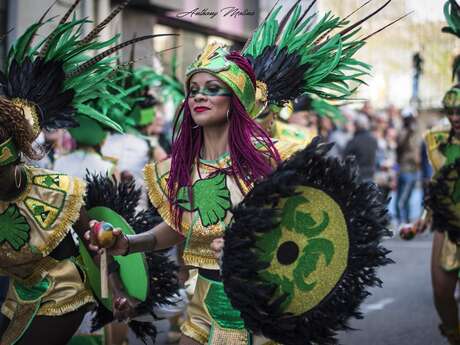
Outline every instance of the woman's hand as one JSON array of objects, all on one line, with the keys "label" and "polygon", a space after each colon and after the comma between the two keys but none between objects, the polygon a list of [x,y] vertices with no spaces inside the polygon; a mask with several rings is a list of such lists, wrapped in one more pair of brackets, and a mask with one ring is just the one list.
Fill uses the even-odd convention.
[{"label": "woman's hand", "polygon": [[113,288],[112,286],[112,301],[113,313],[115,320],[122,321],[136,316],[136,308],[140,302],[140,301],[134,298],[129,296],[121,289]]},{"label": "woman's hand", "polygon": [[189,268],[184,265],[185,264],[180,264],[179,269],[177,275],[178,280],[181,287],[184,287],[186,283],[190,276],[189,273]]},{"label": "woman's hand", "polygon": [[224,243],[224,239],[222,238],[217,238],[216,240],[215,238],[211,244],[211,248],[214,252],[214,254],[216,258],[219,262],[219,266],[222,266],[222,260]]},{"label": "woman's hand", "polygon": [[415,222],[414,227],[416,233],[421,233],[425,232],[429,225],[430,221],[431,220],[427,218],[429,217],[422,217]]},{"label": "woman's hand", "polygon": [[[109,255],[127,255],[129,248],[129,241],[126,235],[123,234],[120,228],[116,228],[111,232],[115,238],[114,244],[110,248],[106,248]],[[89,248],[94,251],[96,251],[100,253],[103,248],[98,245],[98,243],[92,234],[91,230],[85,232],[84,236],[86,240],[90,241]],[[98,221],[92,220],[89,223],[90,228],[92,229]]]}]

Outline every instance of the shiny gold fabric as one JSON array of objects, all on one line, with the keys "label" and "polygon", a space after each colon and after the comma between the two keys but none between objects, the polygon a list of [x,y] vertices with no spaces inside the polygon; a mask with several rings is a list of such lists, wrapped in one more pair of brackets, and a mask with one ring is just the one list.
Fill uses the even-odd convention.
[{"label": "shiny gold fabric", "polygon": [[11,320],[7,328],[2,336],[0,340],[0,345],[10,345],[15,344],[18,339],[25,333],[30,322],[36,314],[39,307],[40,302],[35,302],[31,303],[18,305],[15,311],[14,316],[14,320]]},{"label": "shiny gold fabric", "polygon": [[272,127],[271,132],[273,137],[282,141],[289,141],[294,143],[306,145],[310,143],[317,134],[317,131],[312,129],[303,127],[298,125],[284,123],[278,120],[275,120]]},{"label": "shiny gold fabric", "polygon": [[[26,167],[27,181],[27,187],[21,195],[9,202],[0,202],[0,215],[3,219],[3,224],[8,224],[8,229],[3,228],[2,240],[0,247],[0,274],[10,276],[10,285],[6,299],[0,311],[11,320],[9,326],[2,339],[1,345],[8,345],[13,342],[24,333],[35,315],[57,316],[68,313],[95,301],[90,289],[84,283],[77,268],[77,262],[70,259],[58,261],[48,256],[69,232],[74,222],[78,219],[85,191],[85,185],[81,180],[39,168]],[[46,291],[36,300],[27,301],[20,299],[14,287],[16,283],[27,288],[36,285],[45,278],[49,280],[50,284]],[[19,223],[19,230],[26,231],[12,242],[8,235],[16,231]],[[8,212],[14,208],[14,213]]]},{"label": "shiny gold fabric", "polygon": [[30,227],[28,241],[17,250],[6,240],[0,246],[0,273],[22,280],[28,280],[31,284],[30,278],[35,272],[37,267],[43,264],[41,259],[47,256],[62,240],[70,230],[73,223],[78,219],[80,210],[83,204],[83,199],[85,191],[85,184],[81,180],[47,170],[30,167],[26,167],[28,185],[24,192],[16,199],[9,202],[0,201],[0,215],[4,214],[9,207],[16,206],[21,216],[25,218]]},{"label": "shiny gold fabric", "polygon": [[[41,303],[37,315],[55,316],[65,314],[75,310],[88,303],[95,301],[90,289],[86,285],[82,279],[79,272],[76,263],[69,259],[58,261],[52,259],[54,263],[53,267],[46,272],[42,272],[43,276],[49,279],[51,283],[50,287],[46,294],[41,298]],[[15,279],[11,279],[7,296],[2,307],[2,313],[6,316],[11,319],[14,315],[18,302],[18,297],[13,286]]]},{"label": "shiny gold fabric", "polygon": [[440,263],[442,268],[447,271],[457,270],[460,269],[460,247],[456,244],[448,239],[447,233],[444,237],[443,246],[442,244]]},{"label": "shiny gold fabric", "polygon": [[[437,126],[430,130],[425,134],[425,139],[427,150],[428,156],[431,164],[435,172],[438,172],[446,162],[446,157],[441,153],[439,149],[440,145],[447,142],[449,135],[450,129],[450,125],[443,125],[441,126]],[[452,143],[460,143],[456,138],[452,138]]]},{"label": "shiny gold fabric", "polygon": [[[212,282],[201,276],[199,274],[194,295],[190,302],[187,311],[187,319],[184,323],[181,328],[182,333],[187,336],[202,344],[222,345],[226,344],[239,345],[245,345],[250,344],[250,334],[244,329],[225,329],[218,326],[216,321],[212,319],[205,305],[205,300]],[[253,336],[252,341],[252,345],[267,345],[272,344],[277,344],[261,336]]]},{"label": "shiny gold fabric", "polygon": [[[183,256],[186,265],[191,266],[209,269],[219,269],[218,264],[210,247],[211,242],[216,238],[223,236],[226,227],[232,216],[230,212],[227,213],[224,221],[214,225],[204,227],[200,219],[198,212],[184,212],[183,215],[181,229],[177,229],[170,207],[167,197],[167,179],[170,168],[171,160],[169,159],[158,163],[146,165],[144,171],[149,197],[152,203],[158,210],[163,220],[174,229],[183,233],[186,237],[186,243]],[[201,176],[202,180],[218,169],[223,169],[229,167],[231,163],[230,156],[226,153],[216,160],[200,160],[199,169],[199,173],[195,164],[193,169],[192,182],[196,182]],[[247,193],[249,189],[245,187],[243,182],[239,180],[239,185],[243,187],[243,193],[239,188],[237,182],[233,177],[226,176],[226,184],[230,192],[231,204],[235,207],[243,198],[243,194]],[[275,144],[283,161],[305,145],[287,141],[280,141]]]}]

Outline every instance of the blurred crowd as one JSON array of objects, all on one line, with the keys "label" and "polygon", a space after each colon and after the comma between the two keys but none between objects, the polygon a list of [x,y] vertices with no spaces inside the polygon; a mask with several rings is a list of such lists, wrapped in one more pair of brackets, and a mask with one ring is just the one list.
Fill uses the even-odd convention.
[{"label": "blurred crowd", "polygon": [[378,185],[386,198],[392,197],[394,200],[391,204],[390,212],[393,216],[395,226],[406,223],[420,216],[420,207],[411,210],[411,199],[416,188],[420,188],[422,192],[432,173],[428,159],[416,110],[410,107],[400,109],[392,105],[380,110],[374,109],[370,102],[365,102],[359,109],[353,109],[347,106],[341,107],[342,120],[332,121],[330,117],[318,116],[313,112],[296,107],[288,122],[316,129],[318,134],[330,142],[336,143],[331,152],[335,156],[343,158],[353,156],[359,167],[359,178],[363,181],[373,181]]}]

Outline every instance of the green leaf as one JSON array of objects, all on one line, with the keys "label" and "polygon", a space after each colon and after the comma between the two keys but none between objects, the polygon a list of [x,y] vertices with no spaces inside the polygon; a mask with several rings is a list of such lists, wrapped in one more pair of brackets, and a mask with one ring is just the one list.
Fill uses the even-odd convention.
[{"label": "green leaf", "polygon": [[225,219],[227,212],[231,207],[230,192],[226,183],[226,174],[220,173],[212,177],[204,179],[197,180],[192,187],[193,195],[193,206],[198,212],[203,226],[213,225]]},{"label": "green leaf", "polygon": [[285,227],[290,230],[295,230],[297,224],[296,215],[297,211],[296,210],[299,205],[310,202],[305,197],[301,196],[297,196],[288,198],[283,208],[282,213],[281,225]]},{"label": "green leaf", "polygon": [[13,249],[17,251],[25,245],[28,241],[30,237],[30,227],[26,219],[20,212],[16,205],[10,205],[4,212],[3,214],[0,214],[0,245],[4,242],[8,242]]},{"label": "green leaf", "polygon": [[303,291],[311,291],[315,287],[317,282],[307,283],[305,281],[311,274],[317,270],[317,265],[320,257],[324,256],[327,266],[331,263],[334,253],[334,245],[330,240],[319,238],[311,239],[303,250],[303,255],[298,260],[297,265],[293,272],[294,280],[296,287]]},{"label": "green leaf", "polygon": [[95,109],[85,104],[81,104],[77,105],[77,111],[81,114],[87,115],[89,117],[99,122],[104,125],[109,127],[121,133],[123,133],[123,129],[120,125],[103,114]]}]

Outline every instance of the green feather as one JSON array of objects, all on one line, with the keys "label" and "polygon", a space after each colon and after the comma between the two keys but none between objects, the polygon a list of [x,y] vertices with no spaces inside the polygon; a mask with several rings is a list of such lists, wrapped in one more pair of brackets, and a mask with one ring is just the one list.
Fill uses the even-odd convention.
[{"label": "green feather", "polygon": [[123,129],[119,124],[112,120],[107,116],[98,111],[92,107],[89,106],[84,104],[81,104],[77,106],[78,113],[85,115],[111,128],[117,131],[122,133]]}]

